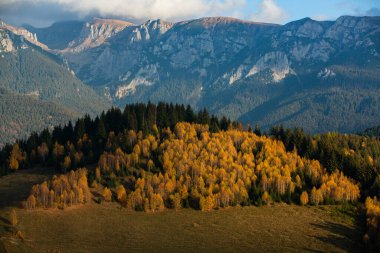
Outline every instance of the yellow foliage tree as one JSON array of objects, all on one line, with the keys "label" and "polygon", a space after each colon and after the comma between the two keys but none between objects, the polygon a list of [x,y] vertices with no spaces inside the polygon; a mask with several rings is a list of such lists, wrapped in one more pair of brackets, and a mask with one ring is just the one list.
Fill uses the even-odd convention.
[{"label": "yellow foliage tree", "polygon": [[201,196],[199,203],[200,209],[203,211],[209,211],[213,209],[214,205],[214,201],[212,196],[209,196],[205,197]]},{"label": "yellow foliage tree", "polygon": [[262,196],[262,198],[261,196],[262,200],[265,204],[269,204],[271,202],[271,198],[268,192],[266,191],[265,191]]},{"label": "yellow foliage tree", "polygon": [[300,196],[300,201],[301,205],[307,205],[309,201],[309,199],[308,195],[306,191],[303,191]]},{"label": "yellow foliage tree", "polygon": [[172,204],[172,208],[176,210],[177,210],[181,209],[182,205],[181,204],[181,197],[179,193],[177,193],[175,194],[170,196],[170,199]]},{"label": "yellow foliage tree", "polygon": [[118,186],[116,193],[118,194],[116,194],[117,196],[117,200],[121,203],[125,203],[127,199],[127,196],[126,191],[123,185],[119,185],[121,186]]},{"label": "yellow foliage tree", "polygon": [[62,164],[63,169],[66,171],[69,169],[70,169],[71,165],[71,160],[70,156],[65,156],[64,160]]},{"label": "yellow foliage tree", "polygon": [[18,170],[20,166],[20,162],[24,161],[26,156],[19,146],[18,143],[15,143],[12,147],[12,148],[8,162],[8,165],[11,170]]},{"label": "yellow foliage tree", "polygon": [[14,209],[12,209],[10,213],[10,216],[9,221],[12,226],[16,226],[18,223],[17,215]]},{"label": "yellow foliage tree", "polygon": [[102,192],[102,195],[105,201],[111,201],[112,199],[112,193],[110,189],[106,187],[105,187]]}]

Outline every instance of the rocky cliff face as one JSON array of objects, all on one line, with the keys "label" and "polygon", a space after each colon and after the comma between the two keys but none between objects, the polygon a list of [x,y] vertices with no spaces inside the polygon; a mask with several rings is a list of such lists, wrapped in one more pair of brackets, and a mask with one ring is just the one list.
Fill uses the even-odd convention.
[{"label": "rocky cliff face", "polygon": [[8,33],[4,30],[0,29],[0,53],[5,52],[11,52],[15,50],[15,47],[9,33]]},{"label": "rocky cliff face", "polygon": [[79,37],[69,43],[68,47],[58,52],[63,53],[79,53],[87,49],[93,48],[98,46],[102,44],[109,38],[115,35],[127,27],[134,24],[127,22],[118,20],[108,19],[100,19],[96,18],[91,22],[86,22],[82,29],[81,33],[80,33]]},{"label": "rocky cliff face", "polygon": [[[186,74],[197,76],[204,86],[209,86],[218,81],[223,80],[228,84],[232,84],[239,80],[255,75],[265,70],[271,71],[272,78],[267,83],[277,83],[289,75],[296,75],[300,72],[306,71],[306,66],[313,68],[318,65],[329,65],[328,61],[334,61],[338,55],[352,49],[364,50],[377,59],[378,44],[374,35],[379,33],[379,18],[340,17],[336,22],[319,22],[309,19],[304,19],[282,26],[266,24],[260,24],[227,18],[206,18],[173,24],[159,20],[147,22],[138,26],[130,25],[116,36],[109,35],[107,44],[98,43],[99,47],[90,49],[85,52],[67,56],[69,62],[74,66],[77,74],[93,85],[103,85],[115,90],[113,96],[116,100],[123,98],[117,90],[118,85],[126,86],[130,83],[136,84],[135,79],[144,78],[141,70],[153,65],[159,74],[148,83],[159,85],[159,81],[171,75],[173,70],[186,72]],[[134,92],[127,92],[124,96],[131,96]],[[318,73],[322,69],[314,70]]]},{"label": "rocky cliff face", "polygon": [[[39,42],[36,33],[32,33],[26,29],[21,27],[17,27],[10,25],[6,23],[0,19],[0,33],[2,33],[3,39],[2,37],[2,42],[1,42],[3,46],[7,43],[8,50],[13,50],[14,48],[11,44],[9,37],[10,36],[12,36],[12,34],[16,35],[21,36],[22,40],[24,39],[31,43],[32,43],[46,50],[48,49],[47,46],[42,43]],[[26,47],[26,44],[22,45]]]}]

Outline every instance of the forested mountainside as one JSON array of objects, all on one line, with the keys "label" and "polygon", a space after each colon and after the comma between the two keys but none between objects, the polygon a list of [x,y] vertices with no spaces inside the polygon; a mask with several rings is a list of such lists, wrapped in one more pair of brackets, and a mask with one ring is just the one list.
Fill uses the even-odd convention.
[{"label": "forested mountainside", "polygon": [[57,104],[40,100],[34,95],[22,95],[8,92],[4,90],[0,89],[0,121],[2,122],[0,128],[1,143],[12,143],[21,138],[26,138],[33,132],[38,132],[45,128],[53,129],[56,125],[63,125],[71,120],[81,116],[81,114],[57,105]]},{"label": "forested mountainside", "polygon": [[[20,137],[29,135],[33,131],[40,131],[45,128],[65,123],[81,115],[88,114],[94,116],[108,108],[110,104],[106,99],[97,95],[91,88],[84,84],[70,71],[61,58],[30,42],[14,28],[10,29],[8,25],[2,24],[0,28],[0,87],[2,91],[2,108],[3,114],[1,116],[4,120],[1,126],[4,131],[0,139],[0,145]],[[16,127],[11,131],[10,126]],[[14,97],[14,101],[10,100]]]},{"label": "forested mountainside", "polygon": [[[67,60],[69,66],[82,81],[92,86],[99,94],[112,100],[114,104],[122,106],[126,103],[146,101],[160,101],[188,103],[197,108],[207,107],[212,112],[248,123],[261,125],[265,129],[281,124],[291,127],[298,126],[314,133],[329,131],[354,132],[361,131],[371,126],[380,124],[379,120],[380,56],[380,17],[359,17],[343,16],[334,21],[317,21],[307,18],[282,25],[256,23],[223,17],[205,18],[175,23],[166,22],[162,20],[150,20],[140,25],[114,20],[103,20],[95,19],[85,23],[58,23],[48,28],[35,30],[37,37],[46,38],[45,34],[52,30],[62,30],[75,25],[71,37],[72,41],[65,40],[66,47],[58,46],[46,39],[46,44]],[[59,33],[51,33],[55,41],[59,40]]]}]

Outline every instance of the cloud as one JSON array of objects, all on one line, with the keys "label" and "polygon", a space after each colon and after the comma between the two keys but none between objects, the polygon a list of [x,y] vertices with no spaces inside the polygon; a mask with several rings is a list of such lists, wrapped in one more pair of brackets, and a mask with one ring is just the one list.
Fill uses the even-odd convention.
[{"label": "cloud", "polygon": [[314,20],[320,21],[333,20],[337,18],[332,17],[327,15],[321,14],[322,15],[317,15],[310,17]]},{"label": "cloud", "polygon": [[[374,0],[358,1],[356,2],[352,0],[346,0],[344,1],[339,2],[336,4],[336,8],[340,10],[343,15],[364,16],[380,16],[380,10],[378,6],[378,3],[374,4],[380,0]],[[369,9],[365,9],[369,7],[371,6],[371,8]],[[366,8],[363,7],[366,6]]]},{"label": "cloud", "polygon": [[59,7],[62,13],[68,13],[75,14],[79,17],[85,17],[91,15],[96,15],[104,17],[115,17],[139,20],[153,19],[160,18],[172,21],[177,21],[197,17],[214,15],[216,16],[240,13],[246,4],[246,0],[159,0],[0,0],[0,9],[11,6],[17,6],[20,8],[24,5],[35,6],[54,5]]},{"label": "cloud", "polygon": [[366,11],[365,15],[368,16],[380,16],[380,9],[378,8],[373,8],[369,9],[368,11]]},{"label": "cloud", "polygon": [[277,4],[275,0],[262,0],[260,4],[259,5],[259,11],[253,15],[252,20],[259,22],[278,23],[282,23],[288,19],[289,18],[289,14]]},{"label": "cloud", "polygon": [[81,18],[75,13],[70,12],[62,10],[62,7],[56,4],[52,3],[45,3],[37,4],[32,1],[14,1],[0,0],[0,18],[4,19],[8,23],[20,26],[24,24],[31,24],[35,26],[40,27],[47,26],[54,22],[58,21],[67,20],[77,20]]}]

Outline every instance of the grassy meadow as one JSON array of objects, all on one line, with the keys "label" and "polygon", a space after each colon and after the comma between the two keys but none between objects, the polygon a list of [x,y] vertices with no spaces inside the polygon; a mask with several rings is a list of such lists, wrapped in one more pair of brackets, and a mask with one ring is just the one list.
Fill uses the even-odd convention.
[{"label": "grassy meadow", "polygon": [[[282,204],[259,207],[233,207],[206,212],[188,209],[178,211],[166,210],[162,212],[151,213],[128,211],[116,203],[91,204],[73,207],[62,210],[55,209],[45,210],[41,209],[29,211],[18,207],[20,200],[27,196],[31,186],[44,180],[51,173],[41,170],[22,171],[0,178],[0,252],[359,252],[363,250],[360,243],[363,232],[356,226],[354,217],[348,213],[342,212],[341,206],[332,206],[306,207]],[[16,210],[18,223],[15,227],[9,224],[9,214],[12,207]]]}]

